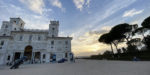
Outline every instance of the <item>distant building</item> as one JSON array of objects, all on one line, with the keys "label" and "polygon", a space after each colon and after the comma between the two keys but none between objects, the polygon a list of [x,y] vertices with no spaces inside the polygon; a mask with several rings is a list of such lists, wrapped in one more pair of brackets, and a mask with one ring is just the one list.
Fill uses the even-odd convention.
[{"label": "distant building", "polygon": [[27,60],[25,63],[49,63],[52,59],[55,54],[56,60],[57,61],[61,59],[64,58],[69,60],[70,58],[71,48],[71,42],[72,38],[70,37],[60,37],[58,36],[59,28],[59,21],[50,21],[49,28],[48,30],[29,29],[24,29],[25,23],[21,18],[10,18],[10,21],[3,21],[2,24],[0,32],[0,64],[4,64],[11,63],[20,58],[24,56],[28,56],[27,57],[28,62]]}]

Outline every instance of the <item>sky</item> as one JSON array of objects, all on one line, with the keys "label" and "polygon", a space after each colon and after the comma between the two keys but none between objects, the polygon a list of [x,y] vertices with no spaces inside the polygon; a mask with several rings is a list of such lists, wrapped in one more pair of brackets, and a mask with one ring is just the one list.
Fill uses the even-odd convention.
[{"label": "sky", "polygon": [[[9,21],[10,16],[11,17],[18,17],[22,18],[25,22],[25,28],[32,29],[48,29],[50,21],[51,20],[58,20],[60,23],[59,32],[59,36],[63,36],[64,37],[68,36],[73,37],[72,44],[72,51],[74,52],[75,56],[88,56],[102,53],[106,50],[110,50],[110,46],[105,44],[101,43],[98,42],[98,38],[103,34],[109,32],[110,29],[114,26],[121,23],[137,24],[140,26],[143,20],[149,16],[150,16],[150,0],[0,0],[0,23],[2,23],[2,21]],[[123,44],[120,44],[119,47],[123,46]]]}]

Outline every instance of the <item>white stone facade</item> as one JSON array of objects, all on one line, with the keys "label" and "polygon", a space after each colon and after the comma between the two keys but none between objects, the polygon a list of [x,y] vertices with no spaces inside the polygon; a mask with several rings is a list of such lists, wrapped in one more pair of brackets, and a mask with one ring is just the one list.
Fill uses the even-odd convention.
[{"label": "white stone facade", "polygon": [[28,57],[28,61],[25,62],[28,63],[50,63],[51,60],[53,55],[56,55],[56,61],[57,61],[63,58],[68,60],[69,61],[71,57],[70,58],[71,48],[71,42],[72,38],[70,37],[60,37],[58,36],[59,28],[59,22],[57,21],[50,21],[49,28],[48,30],[40,30],[24,29],[24,25],[25,25],[24,21],[20,18],[10,18],[10,21],[3,21],[0,32],[0,64],[3,64],[12,63],[16,60],[22,57],[22,56],[26,56]]}]

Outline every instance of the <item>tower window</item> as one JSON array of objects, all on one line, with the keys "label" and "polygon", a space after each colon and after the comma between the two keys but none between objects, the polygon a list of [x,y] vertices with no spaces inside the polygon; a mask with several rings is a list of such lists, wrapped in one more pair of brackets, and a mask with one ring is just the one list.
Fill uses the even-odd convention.
[{"label": "tower window", "polygon": [[16,28],[13,29],[16,30]]},{"label": "tower window", "polygon": [[13,22],[16,23],[16,21]]},{"label": "tower window", "polygon": [[52,28],[53,32],[55,29],[56,28]]},{"label": "tower window", "polygon": [[5,27],[6,28],[8,28],[7,24]]},{"label": "tower window", "polygon": [[54,41],[51,41],[51,44],[54,45]]},{"label": "tower window", "polygon": [[54,37],[54,35],[51,36]]}]

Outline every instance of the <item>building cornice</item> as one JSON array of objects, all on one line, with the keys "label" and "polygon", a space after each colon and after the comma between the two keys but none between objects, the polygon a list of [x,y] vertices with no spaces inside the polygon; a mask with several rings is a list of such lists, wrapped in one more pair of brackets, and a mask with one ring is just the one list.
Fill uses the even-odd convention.
[{"label": "building cornice", "polygon": [[0,40],[2,38],[6,39],[7,38],[14,38],[11,36],[0,36]]},{"label": "building cornice", "polygon": [[49,39],[68,39],[72,40],[72,37],[46,37]]}]

